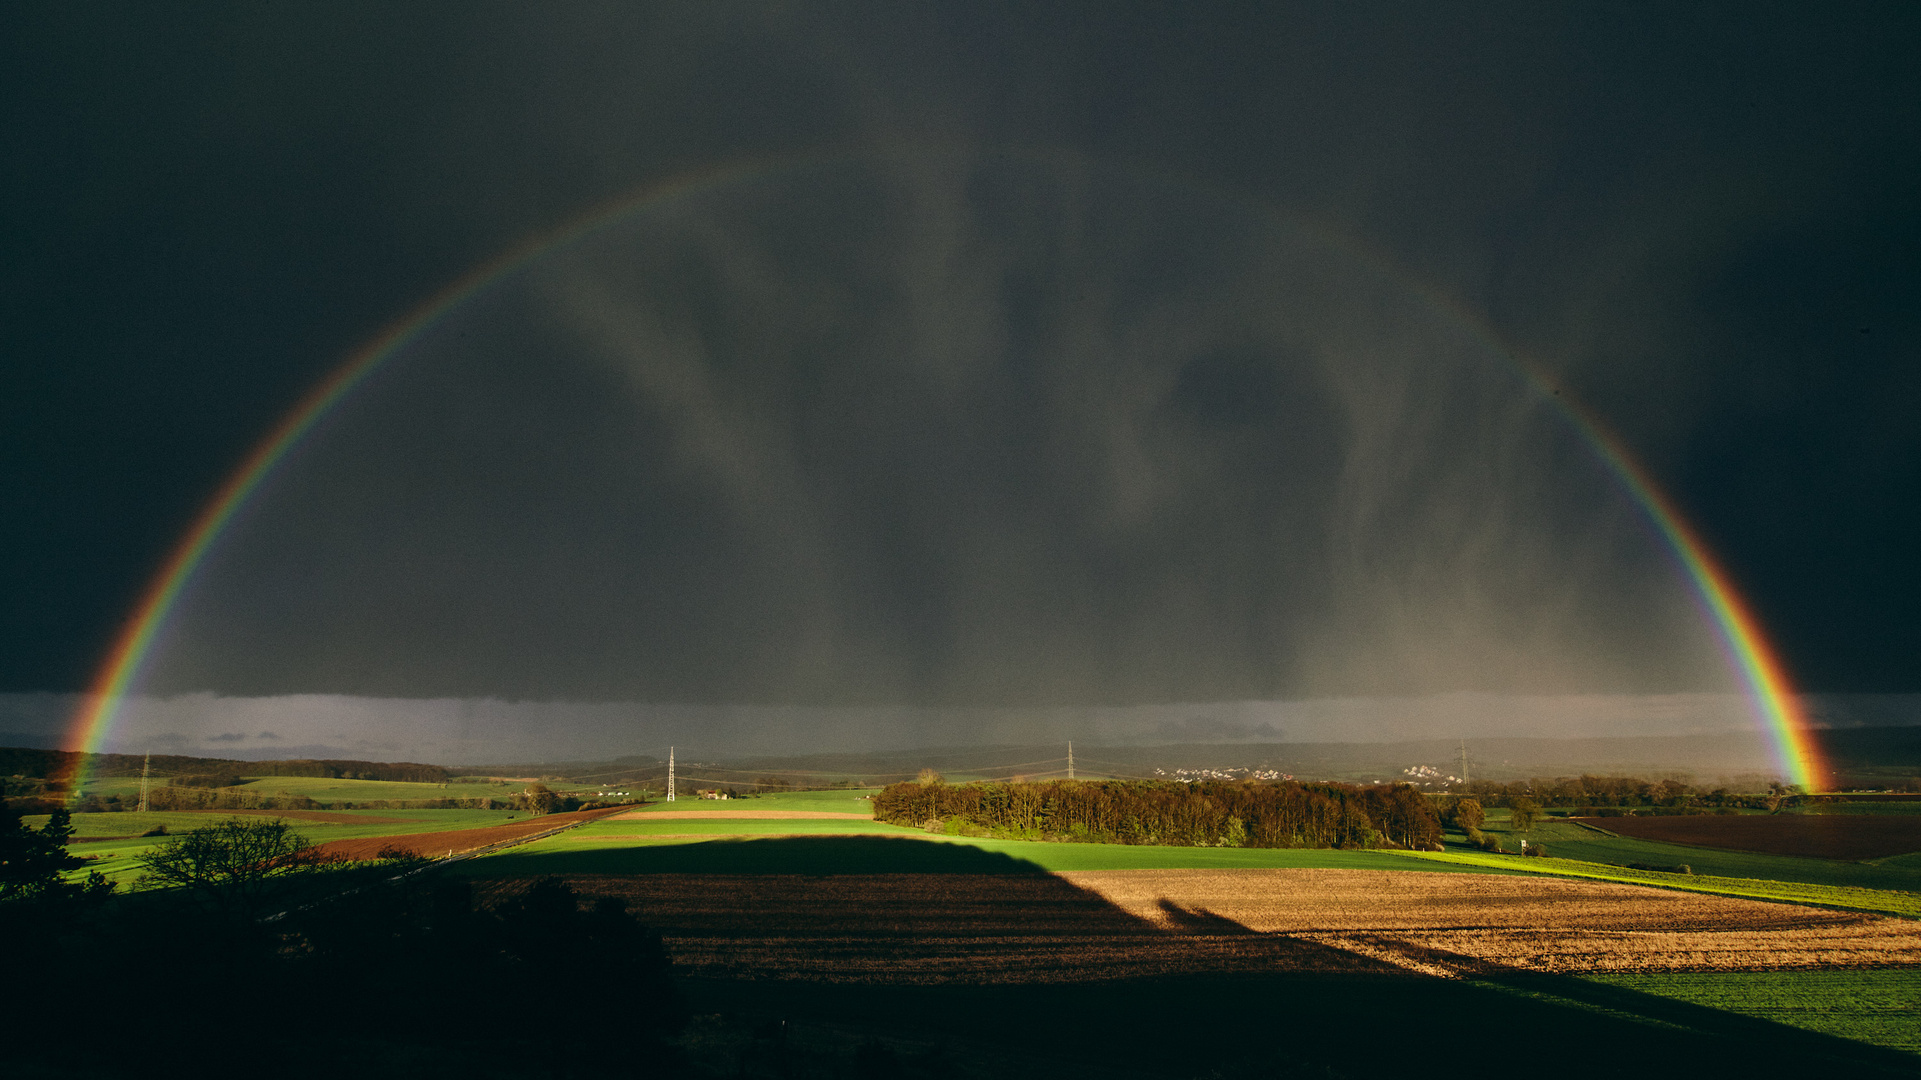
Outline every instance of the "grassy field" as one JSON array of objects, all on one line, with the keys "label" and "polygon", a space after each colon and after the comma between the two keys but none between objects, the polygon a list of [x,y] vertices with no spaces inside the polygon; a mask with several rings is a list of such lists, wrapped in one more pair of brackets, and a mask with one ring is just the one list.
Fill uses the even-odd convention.
[{"label": "grassy field", "polygon": [[[150,848],[170,840],[170,836],[149,837],[138,835],[159,826],[176,835],[236,816],[232,811],[166,811],[162,812],[74,814],[75,838],[89,841],[71,845],[72,852],[92,860],[86,870],[98,870],[115,882],[129,882],[140,875],[136,857]],[[333,817],[361,820],[314,821],[300,819],[299,813],[249,812],[246,816],[267,819],[282,815],[301,834],[313,842],[476,828],[501,824],[527,815],[514,811],[450,810],[368,810],[327,812]],[[28,825],[39,829],[47,819],[42,815],[25,819]]]},{"label": "grassy field", "polygon": [[454,782],[445,784],[307,777],[271,776],[251,779],[242,789],[257,794],[302,796],[321,802],[406,800],[411,801],[450,798],[494,797],[504,799],[524,789],[524,784],[482,781]]},{"label": "grassy field", "polygon": [[1688,974],[1666,973],[1586,976],[1588,981],[1761,1019],[1911,1053],[1921,1054],[1921,970],[1866,970]]},{"label": "grassy field", "polygon": [[[81,787],[81,794],[105,797],[111,795],[119,795],[123,798],[137,799],[141,784],[140,777],[106,777],[87,780]],[[156,787],[166,782],[165,778],[156,777],[151,781]]]},{"label": "grassy field", "polygon": [[[1921,870],[1908,855],[1865,863],[1745,852],[1611,836],[1568,822],[1544,820],[1527,833],[1513,832],[1503,822],[1489,822],[1484,831],[1500,839],[1505,849],[1517,852],[1521,838],[1544,845],[1552,855],[1587,862],[1622,864],[1639,863],[1658,865],[1688,864],[1697,874],[1736,878],[1751,878],[1808,884],[1891,890],[1921,891]],[[1460,834],[1451,834],[1449,840],[1462,841]]]},{"label": "grassy field", "polygon": [[1555,857],[1531,857],[1458,850],[1445,852],[1383,852],[1388,858],[1491,868],[1653,886],[1746,898],[1808,904],[1921,918],[1921,893],[1736,877],[1723,877],[1636,870],[1619,866]]}]

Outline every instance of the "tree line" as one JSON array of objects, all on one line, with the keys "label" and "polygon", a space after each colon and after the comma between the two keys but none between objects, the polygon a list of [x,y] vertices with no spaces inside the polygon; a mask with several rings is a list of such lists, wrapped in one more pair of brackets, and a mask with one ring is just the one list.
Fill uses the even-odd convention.
[{"label": "tree line", "polygon": [[1368,786],[1288,781],[1276,783],[1113,781],[992,782],[950,785],[932,778],[888,786],[872,798],[877,820],[966,835],[1105,843],[1278,848],[1363,848],[1393,846],[1429,850],[1441,842],[1441,822],[1433,805],[1421,792],[1406,784]]},{"label": "tree line", "polygon": [[324,759],[292,759],[248,763],[233,771],[250,776],[284,776],[425,783],[447,783],[450,778],[450,771],[442,766],[409,762],[382,762]]}]

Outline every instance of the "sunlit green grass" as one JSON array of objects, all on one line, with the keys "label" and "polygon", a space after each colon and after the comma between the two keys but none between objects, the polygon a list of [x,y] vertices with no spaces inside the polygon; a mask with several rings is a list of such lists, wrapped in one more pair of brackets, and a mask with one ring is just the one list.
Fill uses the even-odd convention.
[{"label": "sunlit green grass", "polygon": [[415,801],[451,798],[491,797],[505,799],[523,790],[525,784],[486,782],[451,782],[446,784],[311,777],[270,776],[251,779],[242,790],[266,796],[283,795],[306,797],[320,802]]},{"label": "sunlit green grass", "polygon": [[[242,774],[244,782],[236,790],[263,796],[287,795],[311,798],[319,802],[364,801],[416,801],[449,798],[490,797],[504,799],[523,790],[525,783],[497,782],[474,778],[461,778],[446,784],[288,776],[268,776],[248,777]],[[104,797],[116,794],[126,801],[138,800],[140,785],[139,777],[109,777],[87,780],[80,793]],[[167,786],[167,778],[155,777],[152,782],[155,788]]]},{"label": "sunlit green grass", "polygon": [[[138,855],[191,830],[235,817],[232,811],[209,810],[74,814],[74,837],[88,842],[71,844],[70,851],[91,861],[80,873],[96,869],[118,883],[139,877]],[[528,816],[522,811],[406,810],[331,811],[366,821],[340,822],[301,820],[294,811],[283,815],[296,831],[315,844],[331,841],[489,827]],[[139,834],[163,825],[171,835],[148,837]],[[33,828],[43,827],[48,817],[40,815],[25,819]],[[282,815],[268,811],[247,813],[246,817],[268,819]],[[117,838],[88,840],[97,837]]]},{"label": "sunlit green grass", "polygon": [[1910,970],[1821,971],[1619,974],[1583,976],[1589,981],[1655,995],[1908,1052],[1921,1054],[1921,971]]}]

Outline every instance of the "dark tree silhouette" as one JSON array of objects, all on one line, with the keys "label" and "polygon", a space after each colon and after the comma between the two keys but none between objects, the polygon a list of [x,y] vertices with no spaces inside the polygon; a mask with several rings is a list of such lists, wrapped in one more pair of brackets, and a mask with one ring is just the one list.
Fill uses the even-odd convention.
[{"label": "dark tree silhouette", "polygon": [[141,884],[151,887],[178,887],[186,890],[217,910],[238,915],[254,914],[276,880],[317,869],[330,861],[316,853],[309,841],[283,820],[235,819],[199,828],[141,854],[139,862],[147,870]]},{"label": "dark tree silhouette", "polygon": [[11,905],[60,903],[104,896],[113,888],[97,871],[78,883],[66,880],[66,873],[85,867],[87,860],[69,853],[67,844],[73,830],[69,812],[63,808],[53,810],[47,823],[38,831],[27,826],[20,814],[10,807],[0,807],[0,904]]}]

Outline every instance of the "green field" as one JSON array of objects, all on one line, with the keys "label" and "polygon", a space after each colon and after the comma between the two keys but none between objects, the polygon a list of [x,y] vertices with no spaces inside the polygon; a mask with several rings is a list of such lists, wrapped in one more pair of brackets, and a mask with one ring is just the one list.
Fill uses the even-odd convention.
[{"label": "green field", "polygon": [[[141,785],[140,777],[104,777],[87,780],[81,787],[80,794],[102,796],[119,795],[123,798],[137,799]],[[164,785],[167,778],[156,777],[151,781],[154,786]]]},{"label": "green field", "polygon": [[1921,970],[1868,970],[1864,971],[1828,971],[1630,974],[1584,976],[1587,981],[1667,998],[1921,1055]]},{"label": "green field", "polygon": [[[72,852],[92,860],[86,870],[98,870],[115,882],[127,882],[139,877],[138,855],[172,837],[138,835],[160,825],[176,835],[235,816],[232,811],[209,810],[74,814],[74,838],[89,841],[71,845]],[[315,843],[349,839],[487,827],[527,816],[523,812],[511,811],[403,809],[328,812],[369,819],[363,822],[328,822],[301,820],[291,811],[286,818],[296,831]],[[40,815],[24,819],[33,828],[43,827],[48,817]],[[249,817],[273,818],[273,812],[248,812]]]},{"label": "green field", "polygon": [[251,779],[241,790],[262,795],[286,795],[310,798],[318,802],[415,801],[436,799],[489,797],[505,799],[523,790],[526,785],[519,783],[479,781],[452,782],[445,784],[343,779],[316,777],[267,776]]},{"label": "green field", "polygon": [[[287,776],[243,777],[246,782],[231,790],[264,796],[284,795],[310,798],[320,802],[415,801],[449,798],[491,797],[505,799],[523,790],[525,783],[494,781],[478,778],[460,778],[445,784]],[[118,795],[124,800],[138,799],[141,781],[138,777],[109,777],[89,780],[82,786],[81,795]],[[166,778],[155,777],[152,784],[156,788],[166,786]]]},{"label": "green field", "polygon": [[[1696,874],[1887,890],[1921,891],[1921,866],[1915,866],[1910,855],[1869,863],[1752,853],[1607,835],[1571,822],[1543,820],[1526,834],[1507,829],[1504,814],[1501,822],[1490,821],[1483,830],[1499,839],[1506,850],[1518,852],[1520,839],[1543,844],[1552,855],[1587,862],[1622,864],[1688,865]],[[1460,834],[1449,834],[1449,841],[1464,841]],[[1605,819],[1597,824],[1605,830]]]}]

